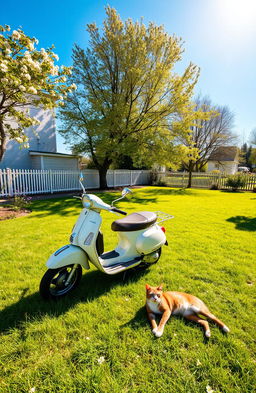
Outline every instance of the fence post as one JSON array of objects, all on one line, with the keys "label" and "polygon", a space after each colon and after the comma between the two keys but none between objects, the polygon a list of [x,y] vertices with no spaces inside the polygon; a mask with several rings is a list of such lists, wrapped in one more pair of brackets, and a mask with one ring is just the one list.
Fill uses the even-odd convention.
[{"label": "fence post", "polygon": [[7,177],[8,193],[11,198],[13,196],[13,192],[12,177],[12,172],[10,168],[7,168]]},{"label": "fence post", "polygon": [[52,195],[53,192],[52,177],[52,171],[50,168],[49,173],[50,187],[50,191]]},{"label": "fence post", "polygon": [[113,186],[115,189],[116,183],[116,171],[114,168],[113,173]]}]

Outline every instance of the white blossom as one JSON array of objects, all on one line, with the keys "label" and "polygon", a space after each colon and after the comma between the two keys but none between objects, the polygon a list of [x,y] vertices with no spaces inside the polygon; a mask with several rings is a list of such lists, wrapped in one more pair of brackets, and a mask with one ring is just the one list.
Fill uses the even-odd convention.
[{"label": "white blossom", "polygon": [[3,72],[7,72],[8,70],[8,68],[6,64],[4,63],[0,63],[0,70]]},{"label": "white blossom", "polygon": [[9,44],[7,41],[4,41],[3,44],[4,47],[8,49],[10,49],[10,45]]},{"label": "white blossom", "polygon": [[105,362],[105,360],[104,356],[102,356],[98,359],[98,363],[101,364],[104,362]]},{"label": "white blossom", "polygon": [[34,46],[33,43],[30,42],[27,47],[28,47],[29,50],[32,51],[34,50]]},{"label": "white blossom", "polygon": [[209,393],[214,393],[215,391],[210,387],[212,386],[207,385],[206,388],[206,392]]},{"label": "white blossom", "polygon": [[32,86],[28,88],[28,92],[33,94],[37,94],[37,90]]},{"label": "white blossom", "polygon": [[26,90],[26,89],[23,85],[19,85],[19,90],[23,92],[27,91]]},{"label": "white blossom", "polygon": [[43,48],[41,48],[40,53],[41,51],[41,55],[45,58],[43,59],[48,59],[48,55],[45,49]]},{"label": "white blossom", "polygon": [[5,84],[9,83],[9,80],[6,78],[2,78],[1,81],[3,83],[7,83]]},{"label": "white blossom", "polygon": [[57,76],[59,71],[59,67],[58,66],[54,66],[53,68],[52,66],[51,73],[53,76]]},{"label": "white blossom", "polygon": [[26,65],[22,65],[21,70],[23,72],[27,72],[28,70]]},{"label": "white blossom", "polygon": [[74,83],[70,85],[70,88],[74,90],[78,89],[77,88],[77,85]]},{"label": "white blossom", "polygon": [[57,54],[53,53],[52,55],[58,62],[59,60],[59,56]]},{"label": "white blossom", "polygon": [[18,40],[22,37],[21,36],[19,32],[15,30],[13,30],[12,37],[13,39]]},{"label": "white blossom", "polygon": [[15,139],[18,143],[22,143],[23,142],[23,138],[21,137],[16,137]]},{"label": "white blossom", "polygon": [[24,77],[25,78],[30,81],[31,79],[31,78],[30,74],[27,73],[23,75]]}]

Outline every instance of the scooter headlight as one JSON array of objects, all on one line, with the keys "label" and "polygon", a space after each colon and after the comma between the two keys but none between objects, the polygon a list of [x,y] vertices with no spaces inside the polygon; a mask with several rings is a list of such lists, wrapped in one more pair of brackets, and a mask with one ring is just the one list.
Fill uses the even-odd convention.
[{"label": "scooter headlight", "polygon": [[92,207],[92,202],[90,198],[86,195],[84,195],[82,201],[83,206],[88,209]]}]

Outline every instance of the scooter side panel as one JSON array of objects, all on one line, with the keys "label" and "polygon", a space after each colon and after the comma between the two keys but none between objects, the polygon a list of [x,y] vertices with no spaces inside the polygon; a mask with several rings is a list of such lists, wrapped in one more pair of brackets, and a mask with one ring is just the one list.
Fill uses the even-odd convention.
[{"label": "scooter side panel", "polygon": [[88,257],[86,253],[79,247],[72,245],[68,245],[64,246],[58,250],[53,254],[50,256],[46,264],[49,269],[54,269],[72,264],[79,264],[86,269],[90,269],[90,267],[88,261]]},{"label": "scooter side panel", "polygon": [[158,225],[153,225],[141,233],[137,239],[136,244],[136,248],[140,253],[147,254],[151,253],[151,252],[156,250],[162,246],[166,241],[166,237],[164,233]]}]

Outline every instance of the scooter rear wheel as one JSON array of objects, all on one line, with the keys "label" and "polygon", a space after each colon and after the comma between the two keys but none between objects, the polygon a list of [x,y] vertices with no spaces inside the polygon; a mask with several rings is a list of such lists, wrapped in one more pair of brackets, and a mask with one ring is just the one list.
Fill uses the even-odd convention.
[{"label": "scooter rear wheel", "polygon": [[82,269],[81,264],[77,266],[73,275],[68,285],[65,285],[67,279],[74,265],[70,265],[62,267],[55,269],[48,269],[42,278],[39,290],[40,294],[43,298],[47,300],[52,299],[56,299],[60,298],[64,296],[73,290],[77,287],[81,279],[82,273]]},{"label": "scooter rear wheel", "polygon": [[152,265],[156,263],[157,263],[161,256],[162,251],[162,247],[155,251],[159,254],[158,255],[156,259],[153,258],[153,259],[149,261],[151,262],[147,261],[147,255],[145,255],[145,258],[144,256],[142,263],[138,266],[141,266],[143,268],[148,268]]}]

